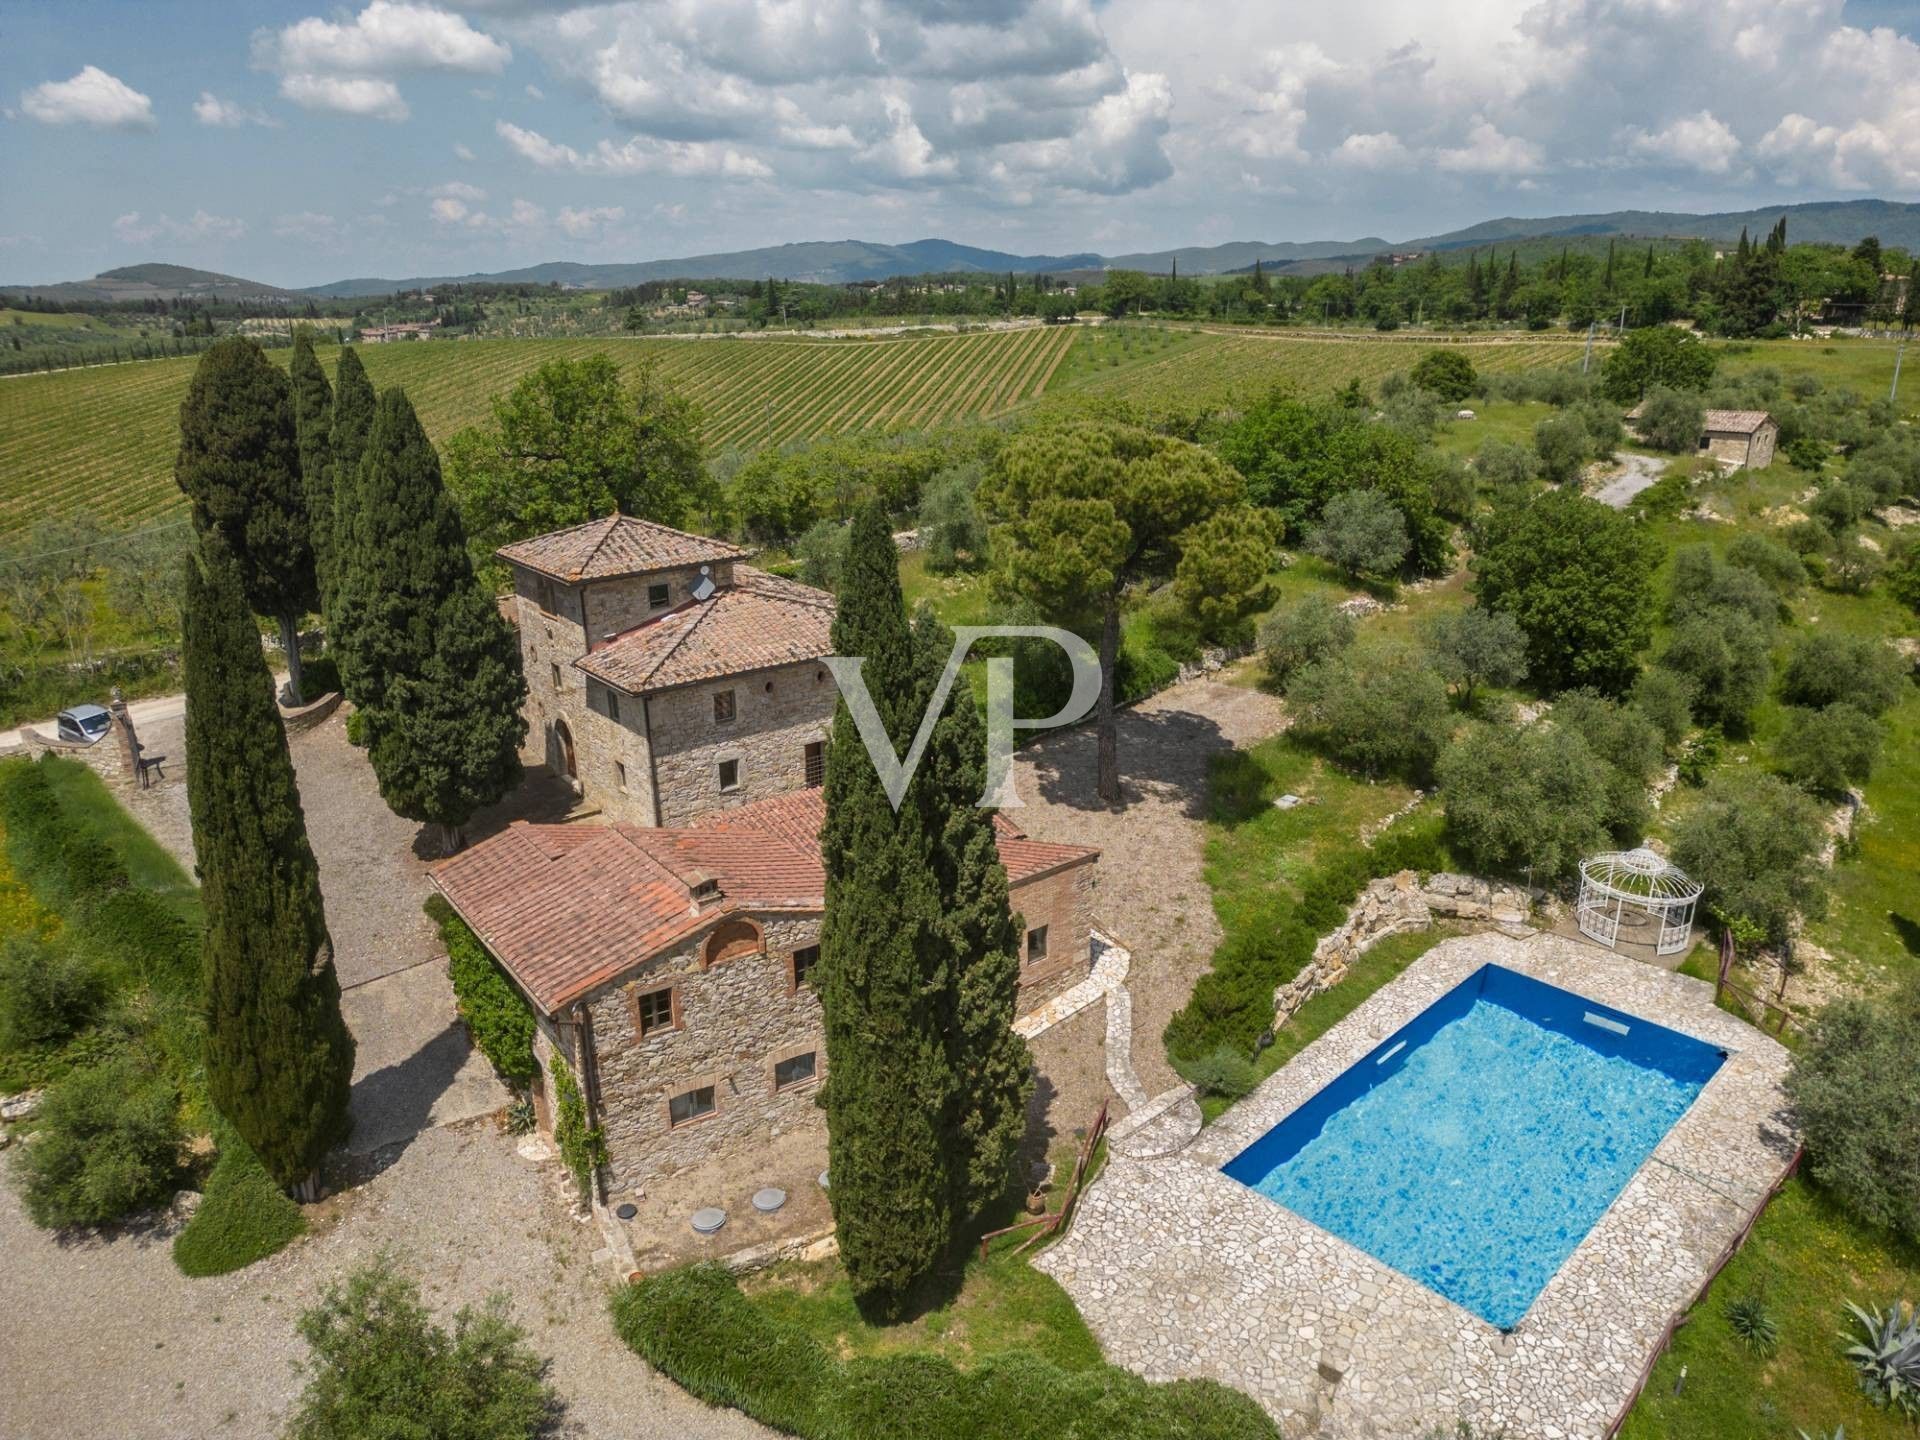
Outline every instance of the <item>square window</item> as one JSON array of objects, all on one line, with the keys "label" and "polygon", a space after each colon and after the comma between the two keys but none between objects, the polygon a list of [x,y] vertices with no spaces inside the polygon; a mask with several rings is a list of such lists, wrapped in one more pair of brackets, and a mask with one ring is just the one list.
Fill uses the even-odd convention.
[{"label": "square window", "polygon": [[736,717],[736,697],[733,689],[714,693],[713,700],[714,719],[716,723],[732,723]]},{"label": "square window", "polygon": [[818,1053],[811,1051],[776,1062],[774,1069],[774,1087],[777,1092],[815,1079]]},{"label": "square window", "polygon": [[816,944],[796,949],[792,955],[792,978],[796,989],[802,986],[811,986],[811,976],[820,956],[820,947]]},{"label": "square window", "polygon": [[716,1107],[715,1086],[707,1085],[676,1095],[669,1100],[669,1126],[678,1126],[714,1113]]},{"label": "square window", "polygon": [[552,686],[557,691],[564,689],[560,666],[556,663],[550,664]]},{"label": "square window", "polygon": [[740,788],[739,767],[741,763],[737,760],[724,760],[717,763],[719,788],[723,791],[731,791]]},{"label": "square window", "polygon": [[651,609],[658,609],[666,607],[670,601],[670,589],[668,583],[649,584],[647,594],[648,604]]},{"label": "square window", "polygon": [[639,994],[636,1004],[640,1033],[643,1038],[664,1029],[674,1028],[673,997],[670,987]]},{"label": "square window", "polygon": [[627,791],[627,775],[626,768],[623,762],[615,761],[614,766],[617,784],[620,790]]},{"label": "square window", "polygon": [[1047,958],[1048,927],[1043,925],[1029,930],[1027,934],[1026,957],[1028,963],[1034,963]]},{"label": "square window", "polygon": [[824,742],[810,742],[805,745],[804,756],[804,783],[807,788],[816,788],[824,784],[825,750]]}]

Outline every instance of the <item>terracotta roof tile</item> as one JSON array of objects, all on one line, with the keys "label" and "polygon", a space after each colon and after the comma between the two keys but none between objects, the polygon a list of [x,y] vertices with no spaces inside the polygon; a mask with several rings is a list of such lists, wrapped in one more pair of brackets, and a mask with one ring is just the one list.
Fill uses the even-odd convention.
[{"label": "terracotta roof tile", "polygon": [[724,541],[695,535],[630,516],[617,514],[506,545],[495,552],[503,559],[570,582],[615,577],[653,570],[743,558],[750,552]]},{"label": "terracotta roof tile", "polygon": [[827,593],[745,566],[735,567],[735,585],[719,590],[705,602],[693,602],[654,618],[603,643],[574,663],[576,669],[624,693],[636,695],[789,663],[817,659],[832,653],[833,598]]},{"label": "terracotta roof tile", "polygon": [[1772,418],[1767,411],[1750,411],[1709,409],[1704,412],[1703,429],[1709,432],[1728,432],[1742,434],[1751,434],[1757,431]]},{"label": "terracotta roof tile", "polygon": [[[723,917],[741,910],[819,911],[824,905],[824,875],[817,838],[824,815],[823,791],[812,788],[741,806],[691,829],[656,829],[627,825],[515,825],[432,868],[431,879],[540,1008],[552,1014]],[[1097,849],[1033,841],[996,811],[997,845],[1013,886],[1098,857]],[[722,899],[701,910],[691,891],[704,878],[718,881]]]}]

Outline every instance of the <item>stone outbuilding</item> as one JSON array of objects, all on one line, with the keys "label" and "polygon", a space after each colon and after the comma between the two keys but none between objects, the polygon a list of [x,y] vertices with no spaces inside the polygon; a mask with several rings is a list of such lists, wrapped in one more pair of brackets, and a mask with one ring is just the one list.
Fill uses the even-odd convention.
[{"label": "stone outbuilding", "polygon": [[685,826],[721,810],[820,784],[837,691],[822,658],[831,653],[832,596],[746,565],[741,547],[630,517],[615,515],[505,546],[497,552],[513,574],[512,618],[518,629],[528,690],[529,743],[534,755],[610,818],[639,826]]},{"label": "stone outbuilding", "polygon": [[[562,1056],[580,1079],[593,1119],[606,1135],[608,1193],[627,1192],[722,1157],[747,1154],[770,1137],[819,1119],[812,1097],[826,1063],[821,1012],[809,979],[818,957],[825,882],[818,837],[825,813],[821,789],[805,789],[725,810],[692,827],[658,827],[644,823],[537,825],[521,822],[433,868],[432,881],[495,957],[537,1014],[537,1113],[543,1129],[553,1123],[552,1057]],[[1019,1011],[1025,1014],[1089,974],[1097,850],[1032,840],[996,811],[996,841],[1024,933]]]},{"label": "stone outbuilding", "polygon": [[[1696,446],[1697,453],[1709,456],[1731,467],[1755,470],[1767,468],[1772,463],[1779,436],[1779,424],[1767,411],[1707,409],[1703,413],[1702,431]],[[1625,416],[1631,422],[1639,421],[1641,410],[1638,405]]]}]

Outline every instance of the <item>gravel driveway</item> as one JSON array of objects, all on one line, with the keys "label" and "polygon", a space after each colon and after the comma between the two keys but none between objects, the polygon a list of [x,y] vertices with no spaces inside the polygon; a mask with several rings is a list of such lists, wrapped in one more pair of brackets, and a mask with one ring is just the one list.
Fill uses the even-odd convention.
[{"label": "gravel driveway", "polygon": [[1102,926],[1133,953],[1127,986],[1133,995],[1134,1067],[1151,1095],[1177,1082],[1159,1040],[1166,1023],[1187,998],[1222,935],[1202,869],[1208,761],[1222,750],[1251,745],[1285,727],[1282,701],[1259,690],[1204,677],[1169,689],[1119,713],[1118,740],[1125,804],[1110,811],[1095,798],[1095,733],[1090,725],[1051,735],[1020,751],[1015,775],[1025,806],[1010,817],[1039,840],[1098,846],[1102,850],[1096,906]]}]

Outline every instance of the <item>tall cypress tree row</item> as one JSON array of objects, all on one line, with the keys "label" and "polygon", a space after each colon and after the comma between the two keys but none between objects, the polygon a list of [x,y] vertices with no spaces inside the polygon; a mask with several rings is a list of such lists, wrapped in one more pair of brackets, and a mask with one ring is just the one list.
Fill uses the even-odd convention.
[{"label": "tall cypress tree row", "polygon": [[289,688],[294,704],[302,701],[297,629],[300,618],[318,604],[311,540],[294,423],[290,381],[255,342],[235,337],[210,346],[198,364],[180,413],[181,443],[175,466],[176,482],[189,499],[196,528],[202,533],[218,532],[237,566],[246,599],[255,612],[278,620],[289,668]]},{"label": "tall cypress tree row", "polygon": [[[1033,1086],[1031,1054],[1025,1041],[1011,1027],[1017,1010],[1022,932],[1009,907],[1009,880],[998,855],[991,810],[977,805],[985,784],[985,729],[970,687],[958,682],[934,731],[910,794],[931,841],[931,856],[939,898],[937,931],[948,949],[946,989],[948,1060],[953,1086],[946,1125],[953,1204],[957,1222],[977,1217],[1007,1192]],[[930,695],[951,652],[952,634],[926,606],[921,608],[912,627],[921,679],[917,693]]]},{"label": "tall cypress tree row", "polygon": [[237,565],[221,534],[212,530],[186,562],[183,619],[188,795],[204,912],[203,971],[208,1029],[206,1059],[209,1095],[279,1183],[311,1198],[321,1160],[349,1131],[348,1100],[356,1046],[340,1012],[340,993],[317,875],[283,727]]},{"label": "tall cypress tree row", "polygon": [[[893,1316],[951,1242],[953,1189],[946,1131],[954,1089],[945,1030],[948,984],[938,894],[924,825],[911,799],[896,815],[842,697],[836,712],[825,785],[826,819],[820,836],[826,875],[820,970],[828,1069],[822,1100],[828,1122],[832,1204],[841,1253],[856,1299],[869,1312]],[[832,636],[835,653],[864,659],[863,677],[898,754],[904,752],[919,721],[922,684],[899,582],[897,555],[883,514],[868,506],[855,518]]]},{"label": "tall cypress tree row", "polygon": [[313,555],[317,590],[323,615],[330,613],[331,557],[333,547],[332,448],[331,441],[332,389],[314,353],[311,328],[302,325],[296,333],[289,369],[300,469]]},{"label": "tall cypress tree row", "polygon": [[460,829],[477,809],[498,799],[517,783],[521,773],[518,751],[527,729],[522,707],[526,693],[517,639],[472,571],[465,529],[442,484],[439,459],[402,390],[381,394],[356,489],[361,518],[354,528],[353,573],[377,579],[377,585],[353,587],[355,667],[365,701],[372,764],[384,798],[397,815],[440,825],[448,853],[460,844]]},{"label": "tall cypress tree row", "polygon": [[333,576],[330,582],[328,619],[330,647],[336,652],[345,693],[357,706],[363,703],[354,672],[354,595],[364,579],[353,568],[353,526],[360,511],[358,479],[360,468],[378,400],[355,350],[343,347],[337,365],[330,435],[333,510],[331,515]]}]

